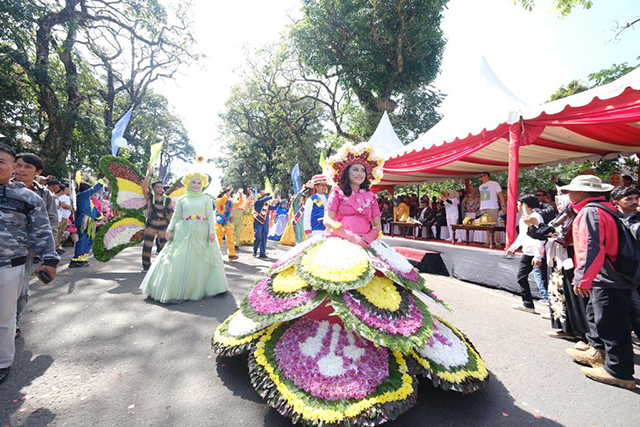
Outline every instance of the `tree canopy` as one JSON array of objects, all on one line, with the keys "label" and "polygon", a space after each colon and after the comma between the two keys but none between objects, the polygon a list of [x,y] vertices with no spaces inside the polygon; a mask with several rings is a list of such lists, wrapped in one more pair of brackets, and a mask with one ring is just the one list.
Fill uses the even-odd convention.
[{"label": "tree canopy", "polygon": [[94,158],[110,152],[110,134],[114,124],[130,107],[140,107],[148,94],[150,85],[159,79],[172,77],[182,65],[198,59],[193,52],[194,40],[191,35],[188,2],[180,1],[167,8],[157,0],[55,0],[44,2],[36,0],[5,0],[0,5],[0,14],[3,24],[0,34],[0,71],[4,77],[0,89],[5,101],[0,109],[0,131],[16,148],[36,152],[44,158],[47,172],[61,174],[68,170],[69,160],[96,162]]}]

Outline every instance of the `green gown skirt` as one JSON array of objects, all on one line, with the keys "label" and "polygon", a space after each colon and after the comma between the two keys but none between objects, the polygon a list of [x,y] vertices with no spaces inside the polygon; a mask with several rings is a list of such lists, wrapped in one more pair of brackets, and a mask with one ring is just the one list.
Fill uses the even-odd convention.
[{"label": "green gown skirt", "polygon": [[163,303],[180,303],[187,300],[200,300],[204,298],[208,298],[227,291],[228,286],[221,252],[217,239],[212,242],[208,239],[209,233],[209,227],[206,221],[198,219],[182,220],[177,223],[172,237],[151,266],[140,287],[143,293],[153,300]]}]

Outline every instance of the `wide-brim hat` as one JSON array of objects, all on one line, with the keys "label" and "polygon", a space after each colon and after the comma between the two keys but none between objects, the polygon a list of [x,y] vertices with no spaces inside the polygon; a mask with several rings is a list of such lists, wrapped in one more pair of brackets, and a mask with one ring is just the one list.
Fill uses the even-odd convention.
[{"label": "wide-brim hat", "polygon": [[576,177],[572,180],[570,184],[560,187],[559,190],[563,192],[573,191],[596,192],[603,192],[603,193],[612,191],[614,189],[614,185],[602,183],[601,179],[593,175],[581,175]]},{"label": "wide-brim hat", "polygon": [[371,144],[367,143],[361,143],[355,146],[348,143],[341,147],[337,153],[329,158],[327,162],[328,170],[328,179],[338,186],[341,177],[347,168],[352,165],[358,163],[364,165],[371,185],[374,185],[380,182],[383,176],[384,159],[379,155]]}]

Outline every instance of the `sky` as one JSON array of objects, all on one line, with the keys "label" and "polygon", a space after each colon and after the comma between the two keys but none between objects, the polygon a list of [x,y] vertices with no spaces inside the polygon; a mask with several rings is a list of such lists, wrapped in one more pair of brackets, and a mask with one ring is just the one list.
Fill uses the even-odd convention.
[{"label": "sky", "polygon": [[[482,55],[500,80],[517,96],[530,106],[542,103],[561,86],[575,79],[585,80],[590,73],[624,62],[636,64],[640,55],[640,27],[624,31],[619,41],[612,41],[616,24],[640,15],[640,0],[595,0],[590,10],[575,9],[566,19],[552,11],[552,0],[537,0],[535,10],[530,12],[508,0],[450,0],[441,24],[447,41],[439,76],[433,85],[450,97],[445,101],[440,112],[445,115],[454,111],[477,79],[477,66]],[[219,116],[234,84],[238,83],[244,59],[243,46],[257,47],[277,40],[294,16],[299,16],[299,0],[242,0],[226,1],[194,0],[195,35],[199,51],[208,58],[187,68],[176,79],[159,83],[154,87],[168,98],[174,110],[183,120],[198,154],[211,158],[221,151],[221,143],[218,133]],[[220,173],[211,166],[209,173],[215,177],[210,191],[217,192]],[[175,172],[189,171],[190,165],[180,164]]]}]

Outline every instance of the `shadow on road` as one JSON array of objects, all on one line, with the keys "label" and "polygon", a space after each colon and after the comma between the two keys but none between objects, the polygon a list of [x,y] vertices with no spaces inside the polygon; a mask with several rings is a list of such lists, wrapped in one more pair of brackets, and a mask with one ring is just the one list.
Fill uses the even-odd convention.
[{"label": "shadow on road", "polygon": [[[20,391],[32,384],[32,382],[44,374],[53,363],[53,358],[48,355],[40,355],[34,358],[32,351],[24,351],[24,338],[19,338],[16,342],[16,354],[8,380],[0,386],[0,424],[3,426],[8,424],[8,421],[12,415],[20,411],[29,397]],[[40,425],[45,426],[49,424],[55,419],[56,415],[46,408],[39,408],[29,416],[23,425],[27,426]],[[28,419],[32,417],[37,417],[38,421],[30,423]]]},{"label": "shadow on road", "polygon": [[[544,408],[527,408],[526,402],[515,402],[508,390],[496,376],[492,375],[487,388],[470,395],[465,395],[454,392],[447,392],[432,386],[429,380],[422,378],[420,380],[417,405],[396,420],[385,425],[392,427],[412,427],[425,425],[442,426],[460,426],[481,425],[492,426],[505,424],[519,426],[533,426],[540,427],[561,426],[561,424],[544,417]],[[227,388],[232,391],[233,395],[245,400],[266,404],[250,384],[246,355],[229,358],[219,356],[216,361],[217,375]],[[280,415],[276,410],[270,409],[265,415],[264,426],[277,427],[290,425],[289,420]]]}]

